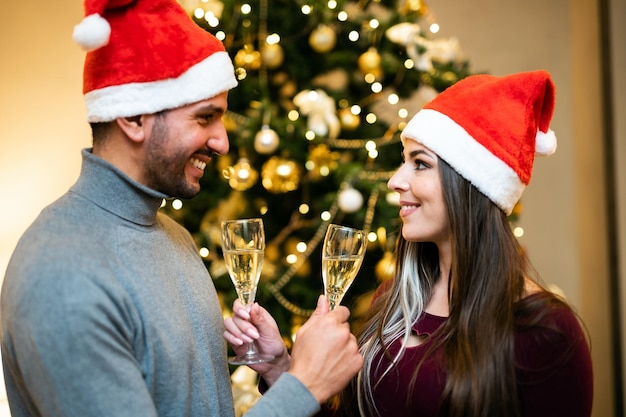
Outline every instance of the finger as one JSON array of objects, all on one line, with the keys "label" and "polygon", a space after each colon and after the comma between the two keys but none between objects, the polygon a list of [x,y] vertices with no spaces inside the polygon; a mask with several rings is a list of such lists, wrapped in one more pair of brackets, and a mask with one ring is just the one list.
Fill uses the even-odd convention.
[{"label": "finger", "polygon": [[250,321],[254,323],[259,323],[263,321],[264,320],[263,313],[259,304],[255,302],[251,307],[249,313]]},{"label": "finger", "polygon": [[242,325],[238,325],[232,318],[224,319],[224,325],[226,332],[231,334],[235,338],[243,341],[249,343],[253,342],[255,334],[259,335],[253,327],[250,331],[250,324],[246,322],[241,322]]},{"label": "finger", "polygon": [[227,331],[226,330],[223,334],[224,339],[230,344],[233,346],[240,346],[244,344],[244,341],[241,339],[236,337],[231,333]]},{"label": "finger", "polygon": [[342,323],[347,322],[350,316],[350,311],[347,307],[340,305],[339,305],[332,311],[328,313],[335,317],[338,321]]},{"label": "finger", "polygon": [[325,296],[323,294],[318,297],[317,305],[315,310],[312,315],[313,316],[320,316],[325,314],[329,312],[329,305],[327,300]]},{"label": "finger", "polygon": [[250,314],[247,308],[240,303],[237,299],[233,305],[233,314],[245,320],[249,320],[250,318]]}]

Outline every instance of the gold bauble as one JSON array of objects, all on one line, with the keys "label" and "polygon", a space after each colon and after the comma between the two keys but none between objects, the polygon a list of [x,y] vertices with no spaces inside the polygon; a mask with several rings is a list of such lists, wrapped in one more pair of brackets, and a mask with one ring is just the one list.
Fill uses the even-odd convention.
[{"label": "gold bauble", "polygon": [[382,282],[386,281],[393,278],[395,270],[395,257],[392,252],[386,251],[380,261],[376,264],[375,269],[375,274],[378,280]]},{"label": "gold bauble", "polygon": [[243,68],[247,70],[256,70],[260,68],[262,62],[261,59],[261,55],[258,51],[254,50],[252,46],[246,45],[245,47],[237,52],[234,59],[236,66]]},{"label": "gold bauble", "polygon": [[276,262],[280,259],[281,255],[281,251],[279,247],[277,245],[273,244],[268,244],[266,247],[264,257],[268,260],[272,262]]},{"label": "gold bauble", "polygon": [[270,69],[274,69],[279,67],[283,63],[284,57],[284,53],[282,47],[278,44],[267,44],[262,47],[261,51],[261,55],[262,61],[265,66]]},{"label": "gold bauble", "polygon": [[371,74],[378,79],[382,74],[382,70],[380,66],[381,62],[381,57],[376,48],[370,47],[367,51],[362,54],[358,59],[358,64],[360,71],[364,74]]},{"label": "gold bauble", "polygon": [[405,0],[404,4],[400,8],[400,13],[405,16],[415,14],[420,17],[426,15],[428,12],[428,8],[423,0]]},{"label": "gold bauble", "polygon": [[250,164],[246,158],[241,158],[235,165],[230,167],[223,172],[223,176],[227,179],[231,188],[240,191],[244,191],[252,187],[256,182],[258,178],[258,173]]},{"label": "gold bauble", "polygon": [[[311,276],[311,264],[309,260],[307,260],[303,262],[302,263],[295,273],[295,276],[302,278],[307,278]],[[299,254],[300,258],[301,257],[305,255]]]},{"label": "gold bauble", "polygon": [[313,180],[318,179],[321,177],[326,177],[338,167],[339,152],[333,152],[326,144],[321,144],[312,148],[310,151],[307,163],[307,167]]},{"label": "gold bauble", "polygon": [[261,173],[262,177],[262,184],[264,188],[271,192],[276,194],[285,193],[296,190],[299,186],[301,174],[301,168],[292,160],[276,157],[271,158],[263,165]]},{"label": "gold bauble", "polygon": [[356,115],[348,108],[339,110],[339,116],[341,124],[343,129],[348,130],[354,130],[358,128],[360,124],[360,116]]},{"label": "gold bauble", "polygon": [[333,29],[327,25],[321,24],[313,30],[310,35],[309,40],[310,45],[316,52],[320,53],[324,53],[328,52],[333,49],[336,43],[336,35]]},{"label": "gold bauble", "polygon": [[297,84],[292,80],[290,80],[286,82],[280,87],[279,94],[283,97],[290,98],[295,96],[298,91],[297,88]]}]

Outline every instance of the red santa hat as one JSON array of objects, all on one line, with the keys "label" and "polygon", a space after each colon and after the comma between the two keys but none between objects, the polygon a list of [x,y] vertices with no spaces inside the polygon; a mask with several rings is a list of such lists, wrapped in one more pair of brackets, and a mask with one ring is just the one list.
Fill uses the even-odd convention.
[{"label": "red santa hat", "polygon": [[412,118],[401,134],[403,142],[411,138],[429,148],[490,199],[506,213],[510,214],[530,180],[535,155],[548,156],[556,151],[556,136],[549,126],[553,113],[555,101],[555,87],[548,72],[540,70],[499,77],[488,75],[476,75],[465,78],[447,89],[426,105]]},{"label": "red santa hat", "polygon": [[232,88],[237,85],[231,60],[222,43],[212,35],[196,25],[175,0],[85,0],[85,19],[74,28],[74,39],[87,53],[84,67],[83,88],[89,122],[107,122],[116,118],[156,113],[213,97]]}]

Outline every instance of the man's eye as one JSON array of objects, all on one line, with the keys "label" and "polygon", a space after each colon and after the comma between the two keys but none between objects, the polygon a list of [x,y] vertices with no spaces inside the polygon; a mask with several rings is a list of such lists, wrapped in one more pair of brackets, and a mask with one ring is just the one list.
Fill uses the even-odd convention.
[{"label": "man's eye", "polygon": [[206,114],[198,115],[198,118],[201,122],[206,123],[211,123],[220,118],[220,114],[216,113],[208,113],[210,114]]}]

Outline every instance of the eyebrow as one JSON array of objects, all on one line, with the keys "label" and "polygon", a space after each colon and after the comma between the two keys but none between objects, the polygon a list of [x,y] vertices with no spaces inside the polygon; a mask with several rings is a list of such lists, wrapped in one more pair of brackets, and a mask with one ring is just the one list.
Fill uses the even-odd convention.
[{"label": "eyebrow", "polygon": [[199,107],[195,109],[195,113],[199,113],[218,112],[225,113],[226,109],[224,107],[211,103]]},{"label": "eyebrow", "polygon": [[427,156],[428,157],[433,158],[433,156],[431,155],[426,151],[422,149],[417,149],[419,150],[414,150],[409,153],[408,158],[412,159],[413,158],[417,157],[417,156],[422,154]]}]

